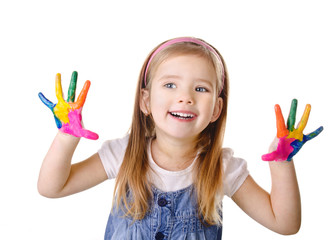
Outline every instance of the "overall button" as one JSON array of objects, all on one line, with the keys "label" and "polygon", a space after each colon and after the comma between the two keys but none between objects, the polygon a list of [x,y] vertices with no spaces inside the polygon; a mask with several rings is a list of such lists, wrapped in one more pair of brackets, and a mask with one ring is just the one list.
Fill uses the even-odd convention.
[{"label": "overall button", "polygon": [[158,232],[155,236],[155,238],[156,240],[160,240],[164,239],[164,234],[162,232]]},{"label": "overall button", "polygon": [[166,206],[168,202],[167,201],[165,198],[161,198],[159,199],[158,200],[158,204],[161,208],[162,207]]}]

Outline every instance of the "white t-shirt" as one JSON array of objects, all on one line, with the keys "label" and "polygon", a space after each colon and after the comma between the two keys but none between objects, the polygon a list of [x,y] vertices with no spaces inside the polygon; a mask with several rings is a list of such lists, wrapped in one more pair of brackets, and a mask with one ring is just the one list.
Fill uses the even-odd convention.
[{"label": "white t-shirt", "polygon": [[[180,171],[168,171],[158,166],[152,158],[151,149],[151,144],[148,145],[148,156],[150,168],[151,170],[149,174],[151,183],[153,183],[156,188],[166,192],[179,190],[187,187],[192,184],[192,171],[196,158],[191,165],[185,169]],[[240,158],[233,157],[233,151],[228,148],[223,148],[224,180],[224,194],[230,197],[238,190],[249,174],[246,161]],[[123,138],[113,140],[109,140],[103,143],[102,147],[100,148],[98,152],[105,170],[109,179],[112,179],[116,177],[123,160],[129,137],[128,135]]]}]

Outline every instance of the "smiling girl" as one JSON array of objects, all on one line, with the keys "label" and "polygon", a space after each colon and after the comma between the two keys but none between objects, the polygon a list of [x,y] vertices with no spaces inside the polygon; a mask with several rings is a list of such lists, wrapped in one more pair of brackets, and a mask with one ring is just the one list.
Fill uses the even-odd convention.
[{"label": "smiling girl", "polygon": [[[227,71],[223,58],[216,49],[204,41],[196,38],[186,37],[169,40],[161,44],[150,53],[143,66],[139,77],[134,108],[133,119],[129,134],[122,138],[106,141],[99,151],[84,161],[71,165],[72,156],[80,139],[69,131],[65,133],[61,129],[55,138],[42,164],[38,185],[40,194],[49,197],[62,197],[88,189],[108,179],[116,179],[115,198],[106,228],[105,239],[221,239],[222,231],[222,200],[225,195],[232,198],[249,216],[268,228],[282,234],[294,234],[299,230],[301,221],[300,195],[293,161],[283,162],[270,162],[272,181],[271,194],[265,191],[257,185],[249,174],[245,160],[233,156],[233,151],[228,148],[222,148],[226,123],[229,85]],[[67,126],[71,129],[72,123],[71,118]],[[53,110],[56,120],[58,114]]]}]

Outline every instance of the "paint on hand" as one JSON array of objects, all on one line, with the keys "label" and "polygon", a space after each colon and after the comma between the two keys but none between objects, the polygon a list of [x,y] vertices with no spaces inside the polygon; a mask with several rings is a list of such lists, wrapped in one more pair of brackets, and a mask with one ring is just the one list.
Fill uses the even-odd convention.
[{"label": "paint on hand", "polygon": [[78,74],[75,70],[72,74],[70,85],[68,91],[68,96],[67,101],[64,100],[62,88],[61,83],[61,73],[56,74],[55,84],[56,96],[59,103],[55,104],[50,101],[41,93],[38,94],[42,102],[53,112],[56,125],[61,131],[72,135],[78,137],[83,137],[95,140],[99,138],[97,134],[83,128],[81,120],[82,120],[81,111],[85,102],[90,86],[90,81],[86,81],[83,88],[78,97],[74,103],[77,81]]},{"label": "paint on hand", "polygon": [[84,137],[90,139],[95,140],[99,138],[98,134],[82,128],[82,124],[81,122],[82,118],[81,113],[81,109],[75,109],[70,111],[68,115],[69,119],[69,123],[67,123],[63,124],[59,131],[78,137]]},{"label": "paint on hand", "polygon": [[275,105],[276,122],[277,132],[277,138],[280,139],[276,150],[270,153],[266,154],[262,156],[262,160],[267,161],[291,161],[294,155],[296,155],[305,143],[319,135],[323,130],[323,126],[317,129],[308,135],[304,135],[303,132],[307,124],[311,108],[311,104],[307,104],[305,110],[297,128],[294,127],[296,118],[297,104],[297,100],[293,98],[289,116],[287,120],[287,127],[286,125],[279,105]]}]

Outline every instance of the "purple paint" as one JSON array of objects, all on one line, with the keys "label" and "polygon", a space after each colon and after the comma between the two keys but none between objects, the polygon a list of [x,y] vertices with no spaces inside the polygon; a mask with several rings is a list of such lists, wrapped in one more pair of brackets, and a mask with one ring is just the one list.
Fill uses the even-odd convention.
[{"label": "purple paint", "polygon": [[290,144],[296,140],[295,138],[286,138],[286,135],[285,137],[279,138],[279,142],[276,150],[268,154],[266,154],[262,156],[262,160],[267,161],[284,161],[288,160],[288,156],[292,153],[294,149]]},{"label": "purple paint", "polygon": [[99,138],[98,134],[95,133],[85,129],[83,129],[81,121],[82,121],[81,110],[83,109],[79,108],[81,109],[76,109],[72,110],[68,113],[69,123],[63,124],[63,126],[59,129],[63,132],[72,135],[76,137],[84,137],[90,139],[95,140]]}]

